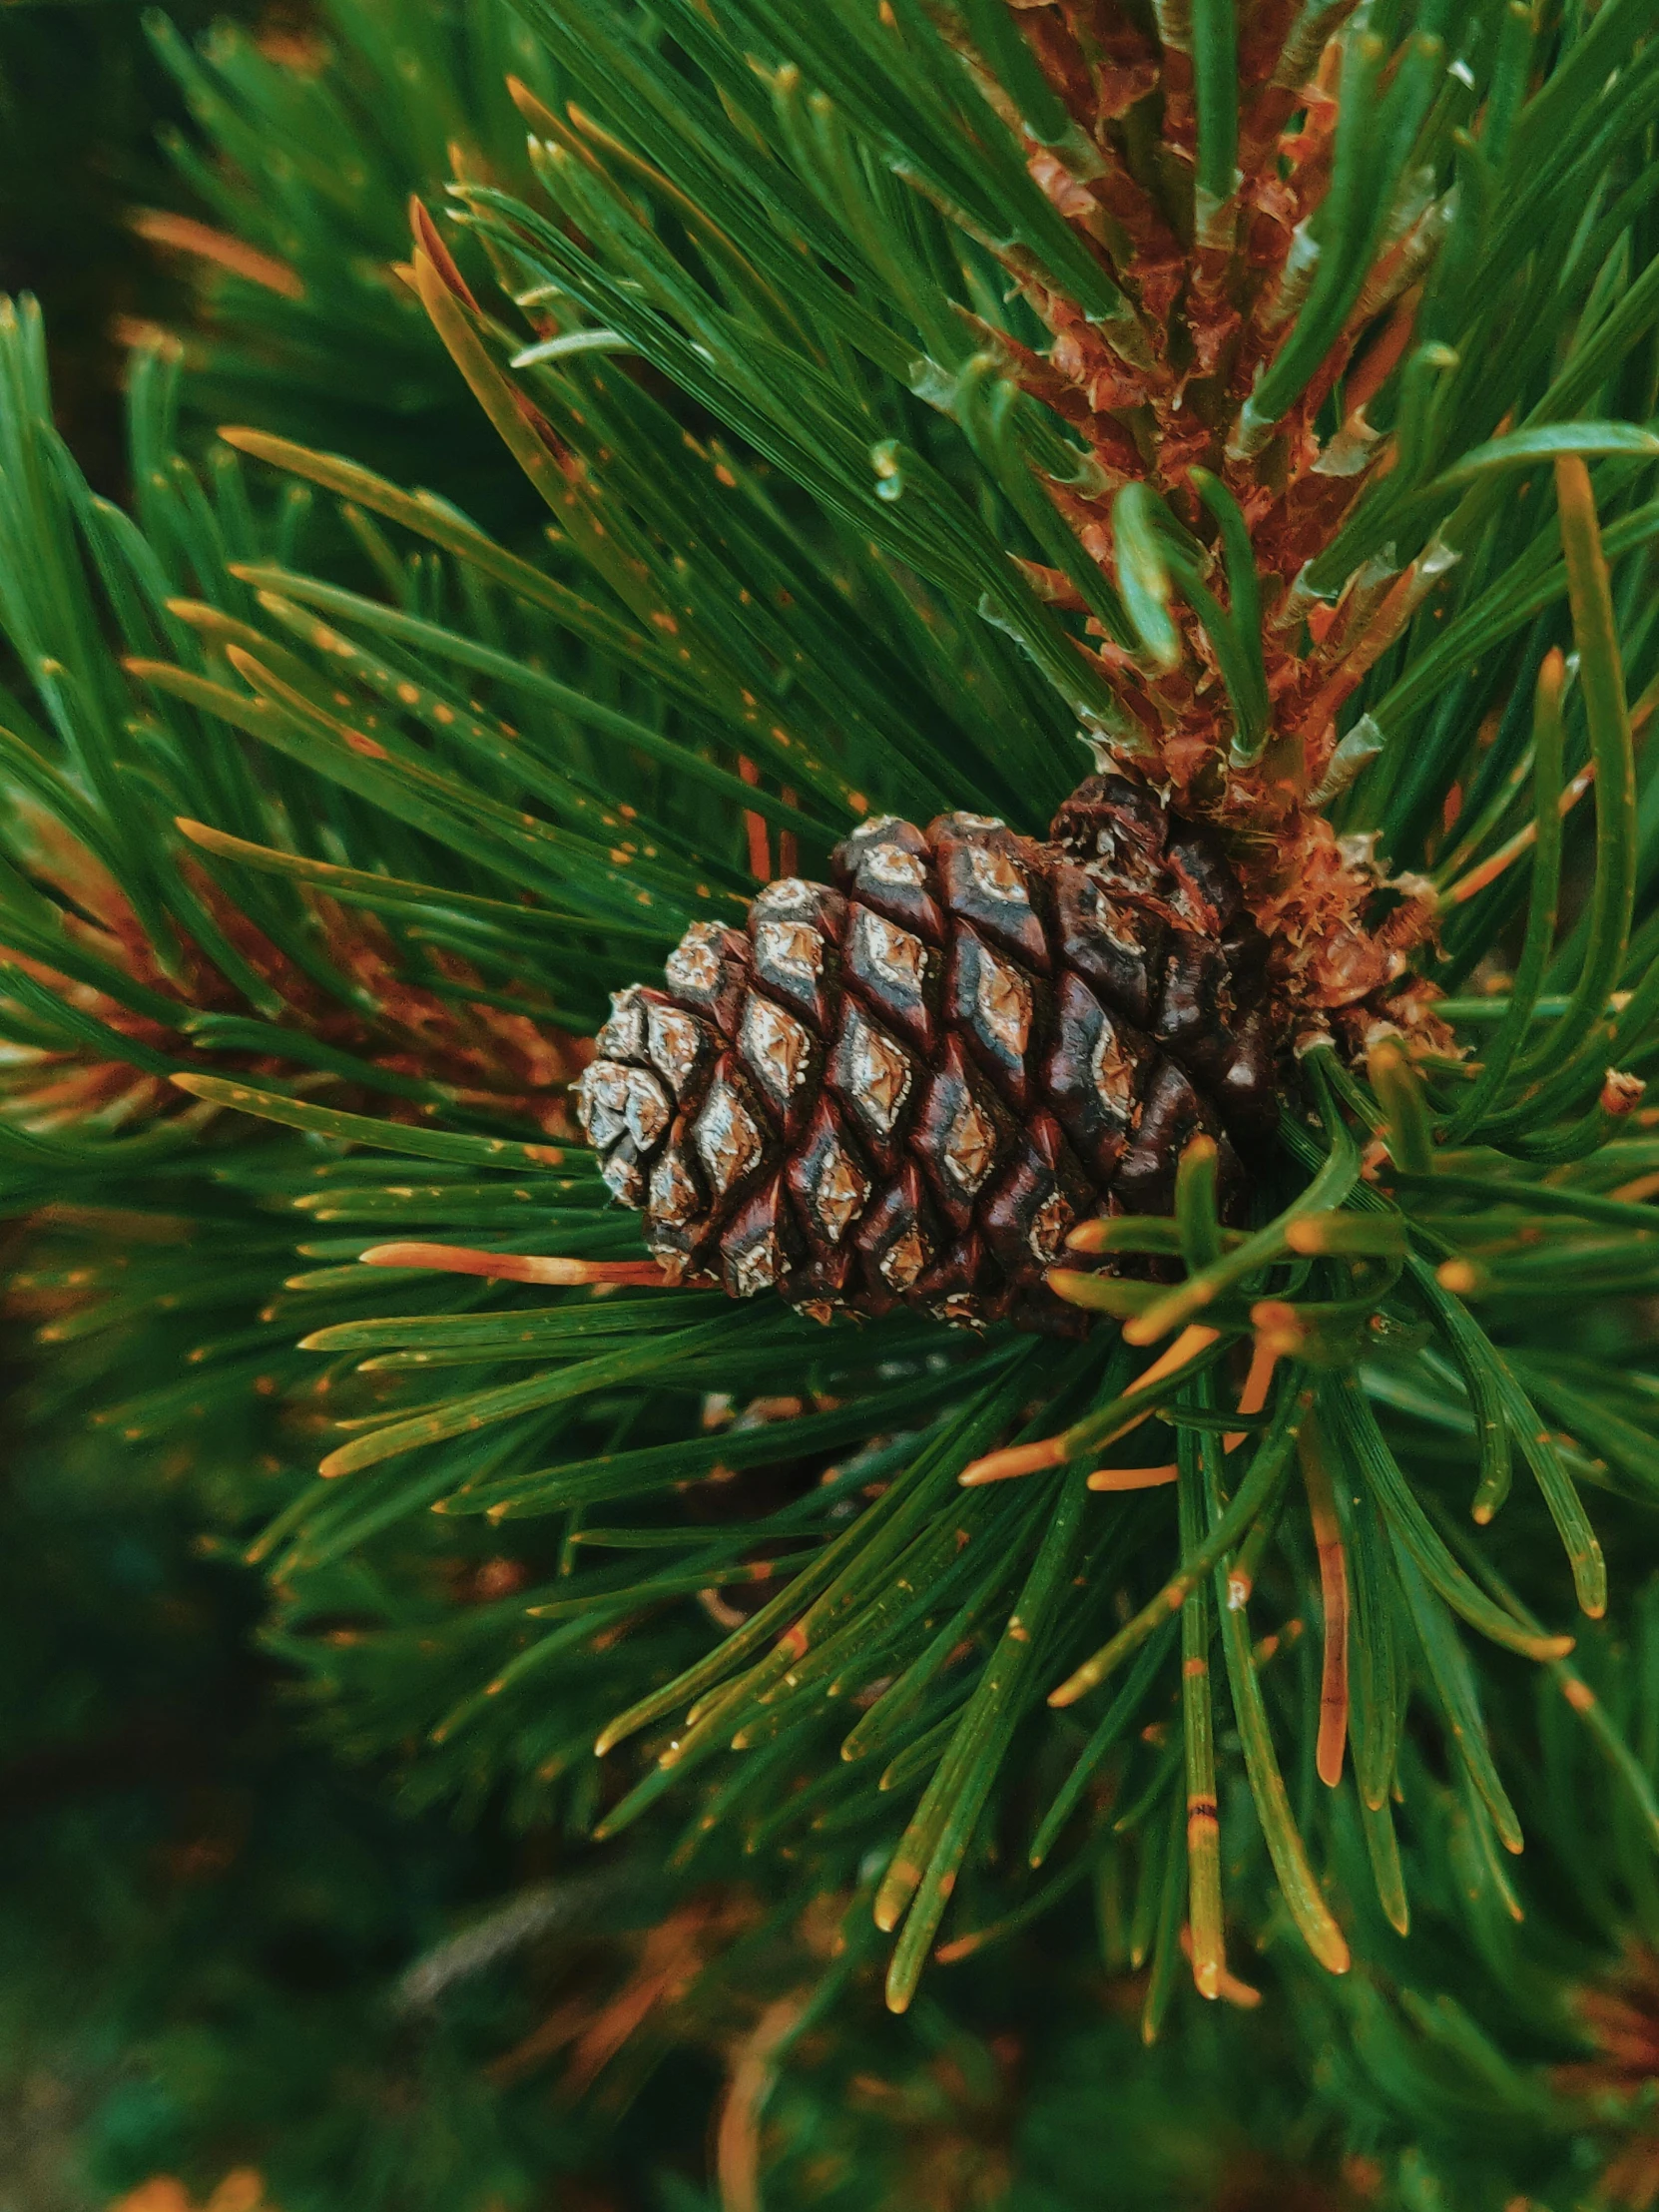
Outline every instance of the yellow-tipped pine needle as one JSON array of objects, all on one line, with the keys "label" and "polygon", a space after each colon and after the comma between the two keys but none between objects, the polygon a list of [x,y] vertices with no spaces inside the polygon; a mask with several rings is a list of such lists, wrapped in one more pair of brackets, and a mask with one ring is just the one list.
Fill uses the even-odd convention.
[{"label": "yellow-tipped pine needle", "polygon": [[408,1269],[423,1269],[546,1286],[570,1288],[602,1286],[664,1287],[665,1279],[660,1265],[654,1261],[602,1262],[500,1253],[417,1241],[397,1241],[371,1247],[358,1256],[362,1265]]}]

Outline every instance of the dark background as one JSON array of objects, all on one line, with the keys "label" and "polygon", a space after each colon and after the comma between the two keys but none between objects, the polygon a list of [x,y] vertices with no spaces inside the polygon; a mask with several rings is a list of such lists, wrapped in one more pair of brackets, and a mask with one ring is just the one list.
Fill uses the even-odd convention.
[{"label": "dark background", "polygon": [[[159,125],[185,120],[176,88],[152,55],[143,26],[148,9],[132,0],[58,0],[56,5],[0,2],[0,292],[33,291],[46,311],[60,423],[97,488],[115,495],[123,488],[123,444],[117,395],[124,353],[119,334],[124,322],[175,319],[188,305],[184,275],[134,236],[129,221],[135,208],[184,208],[182,191],[155,138]],[[272,20],[273,11],[250,0],[170,0],[168,13],[183,31],[194,33],[218,16]]]}]

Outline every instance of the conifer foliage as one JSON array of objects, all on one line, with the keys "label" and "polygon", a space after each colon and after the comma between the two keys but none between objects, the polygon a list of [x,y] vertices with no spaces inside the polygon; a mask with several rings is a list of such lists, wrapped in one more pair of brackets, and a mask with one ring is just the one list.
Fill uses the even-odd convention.
[{"label": "conifer foliage", "polygon": [[[328,1480],[284,1476],[252,1552],[274,1574],[274,1636],[355,1754],[405,1753],[415,1796],[499,1797],[578,1836],[658,1838],[690,1872],[737,1847],[794,1901],[845,1900],[850,1958],[886,1936],[886,2001],[908,2006],[930,1957],[981,1947],[1083,1885],[1122,1900],[1151,2038],[1181,1981],[1245,2004],[1248,1943],[1330,1971],[1402,1956],[1414,1898],[1488,1953],[1539,1741],[1581,1730],[1580,1813],[1659,1848],[1651,1746],[1632,1739],[1616,1631],[1651,1559],[1658,1380],[1641,1305],[1659,1283],[1655,803],[1659,49],[1647,0],[519,0],[504,53],[528,155],[454,131],[370,314],[319,315],[306,242],[340,218],[326,137],[267,139],[276,64],[173,53],[216,150],[215,197],[265,259],[225,255],[276,361],[311,348],[310,409],[413,375],[432,412],[493,426],[501,481],[481,496],[468,430],[373,464],[269,426],[251,337],[213,356],[254,421],[179,457],[175,357],[152,350],[134,375],[134,513],[92,498],[56,435],[28,304],[0,329],[0,598],[14,681],[1,707],[6,1171],[15,1205],[163,1213],[215,1257],[171,1290],[235,1321],[117,1412],[146,1432],[262,1390]],[[992,880],[1024,894],[1019,1049],[1001,1071],[968,968],[1007,953]],[[435,114],[457,54],[392,8],[342,10],[413,54]],[[795,899],[819,948],[802,1003],[762,938]],[[148,1321],[140,1273],[75,1323],[131,1348]],[[842,1046],[854,1025],[903,1051],[907,1090],[883,1129],[871,1059]],[[870,1206],[857,1295],[823,1212],[829,1144],[847,1221]],[[1155,980],[1091,997],[1069,928]],[[775,1097],[743,1017],[756,1007],[795,1054]],[[652,1245],[627,1209],[666,1159],[688,1179],[679,1219],[650,1182]],[[826,1329],[769,1292],[787,1250],[804,1268]],[[950,1190],[970,1108],[999,1173]],[[755,1141],[731,1160],[706,1127],[723,1094]],[[691,1031],[678,1080],[647,1015]],[[977,1274],[981,1246],[1051,1326]],[[285,126],[326,106],[304,79]]]}]

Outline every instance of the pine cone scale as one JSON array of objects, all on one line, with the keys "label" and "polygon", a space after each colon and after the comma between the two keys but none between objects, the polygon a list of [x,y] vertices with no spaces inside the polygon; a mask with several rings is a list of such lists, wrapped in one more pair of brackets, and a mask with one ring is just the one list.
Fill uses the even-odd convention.
[{"label": "pine cone scale", "polygon": [[695,923],[665,965],[666,991],[639,985],[619,994],[579,1090],[579,1110],[615,1197],[646,1212],[648,1241],[672,1277],[716,1281],[737,1298],[775,1287],[805,1311],[881,1313],[902,1302],[953,1322],[1057,1324],[1065,1313],[1043,1283],[1075,1222],[1103,1211],[1167,1210],[1180,1147],[1202,1129],[1222,1146],[1224,1190],[1236,1195],[1242,1174],[1230,1131],[1247,1137],[1270,1105],[1280,1015],[1232,867],[1212,837],[1121,777],[1093,778],[1062,810],[1046,845],[975,815],[944,816],[924,830],[885,817],[865,824],[832,855],[832,886],[788,877],[757,894],[745,931]]}]

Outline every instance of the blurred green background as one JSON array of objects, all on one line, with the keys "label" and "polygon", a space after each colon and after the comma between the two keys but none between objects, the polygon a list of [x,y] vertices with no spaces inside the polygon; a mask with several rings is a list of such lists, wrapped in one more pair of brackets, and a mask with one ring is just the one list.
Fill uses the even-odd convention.
[{"label": "blurred green background", "polygon": [[[98,488],[119,491],[123,472],[123,435],[118,394],[125,326],[147,320],[171,320],[188,310],[188,273],[136,240],[131,222],[136,209],[186,207],[186,198],[157,138],[163,126],[184,123],[182,101],[145,35],[146,9],[130,0],[45,0],[0,7],[0,291],[34,291],[47,313],[61,423]],[[277,18],[247,0],[183,0],[168,11],[184,30],[196,32],[217,16],[233,16],[298,32],[298,18]]]}]

